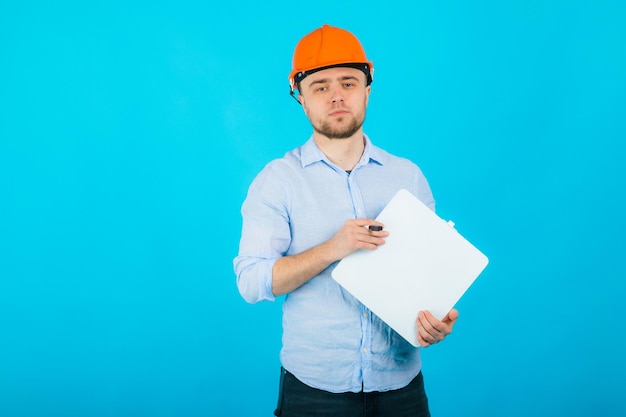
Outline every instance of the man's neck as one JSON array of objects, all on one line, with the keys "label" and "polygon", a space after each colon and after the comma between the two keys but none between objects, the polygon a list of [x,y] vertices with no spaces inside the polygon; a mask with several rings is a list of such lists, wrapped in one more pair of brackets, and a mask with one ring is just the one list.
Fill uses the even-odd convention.
[{"label": "man's neck", "polygon": [[351,137],[343,139],[332,139],[314,132],[314,139],[317,145],[329,160],[341,168],[348,171],[353,169],[359,161],[364,151],[365,145],[365,140],[361,129]]}]

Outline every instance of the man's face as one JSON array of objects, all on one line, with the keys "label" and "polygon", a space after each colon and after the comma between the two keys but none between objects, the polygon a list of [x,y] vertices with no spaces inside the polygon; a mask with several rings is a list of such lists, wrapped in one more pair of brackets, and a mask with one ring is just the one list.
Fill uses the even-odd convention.
[{"label": "man's face", "polygon": [[299,99],[315,131],[331,139],[344,139],[352,136],[359,131],[364,121],[370,90],[370,86],[366,86],[366,77],[363,71],[353,68],[335,67],[316,72],[302,80]]}]

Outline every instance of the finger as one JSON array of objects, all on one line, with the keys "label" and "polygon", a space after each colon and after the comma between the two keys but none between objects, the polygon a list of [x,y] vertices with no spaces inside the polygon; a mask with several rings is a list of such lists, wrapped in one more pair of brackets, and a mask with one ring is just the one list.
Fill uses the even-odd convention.
[{"label": "finger", "polygon": [[370,225],[371,224],[378,225],[382,225],[383,224],[372,219],[366,218],[356,218],[358,219],[349,220],[349,222],[351,222],[360,227],[365,227]]},{"label": "finger", "polygon": [[378,248],[380,246],[385,244],[385,243],[384,239],[382,239],[373,237],[370,239],[366,239],[360,240],[357,244],[357,248],[360,249],[367,249],[374,250]]},{"label": "finger", "polygon": [[384,230],[373,230],[370,228],[374,226],[370,225],[367,230],[369,233],[369,235],[379,237],[387,237],[389,234],[389,232]]},{"label": "finger", "polygon": [[420,323],[426,332],[430,334],[435,336],[442,332],[441,326],[441,322],[436,319],[429,311],[422,311],[418,314],[418,318],[420,321]]},{"label": "finger", "polygon": [[454,322],[458,319],[459,315],[458,311],[456,309],[452,308],[448,314],[446,316],[443,321],[446,322]]},{"label": "finger", "polygon": [[443,337],[442,332],[433,324],[429,318],[429,314],[432,319],[435,318],[427,312],[420,312],[418,315],[418,328],[419,332],[424,339],[431,344],[440,341]]},{"label": "finger", "polygon": [[418,332],[417,337],[419,345],[423,348],[426,348],[430,346],[431,344],[422,337]]},{"label": "finger", "polygon": [[365,227],[360,227],[355,236],[358,241],[363,243],[371,249],[375,249],[378,245],[383,245],[385,242],[384,238],[388,236],[388,232],[384,231],[371,231]]},{"label": "finger", "polygon": [[439,339],[433,335],[426,332],[422,330],[421,329],[418,333],[418,340],[419,340],[423,341],[422,345],[428,346],[439,342]]},{"label": "finger", "polygon": [[425,315],[432,326],[445,336],[450,333],[455,321],[458,316],[458,312],[455,310],[451,310],[448,314],[444,319],[440,321],[435,317],[429,311],[425,311]]},{"label": "finger", "polygon": [[347,221],[346,224],[351,223],[355,227],[357,227],[357,232],[360,234],[364,234],[381,237],[385,237],[389,234],[384,230],[384,224],[378,221],[367,218],[360,218]]}]

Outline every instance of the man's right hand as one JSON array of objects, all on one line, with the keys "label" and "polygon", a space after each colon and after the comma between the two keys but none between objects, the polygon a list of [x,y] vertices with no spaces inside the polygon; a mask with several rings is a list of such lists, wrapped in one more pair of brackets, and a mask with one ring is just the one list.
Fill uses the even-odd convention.
[{"label": "man's right hand", "polygon": [[335,261],[340,260],[352,253],[360,249],[371,250],[375,250],[379,246],[385,243],[384,239],[390,234],[384,230],[379,231],[373,231],[368,228],[369,225],[385,226],[381,223],[371,219],[361,218],[346,221],[339,231],[327,242],[333,254],[335,254]]},{"label": "man's right hand", "polygon": [[385,239],[389,234],[386,230],[376,231],[370,230],[368,226],[373,225],[384,226],[383,224],[371,219],[361,218],[346,221],[337,233],[327,241],[298,254],[282,257],[275,262],[272,272],[272,291],[275,296],[285,294],[297,288],[318,274],[334,262],[340,260],[359,249],[372,250],[385,243]]}]

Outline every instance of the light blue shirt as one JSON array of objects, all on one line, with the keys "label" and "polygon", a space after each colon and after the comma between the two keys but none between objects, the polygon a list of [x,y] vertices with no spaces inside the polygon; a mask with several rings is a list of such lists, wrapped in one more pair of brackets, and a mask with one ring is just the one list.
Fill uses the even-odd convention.
[{"label": "light blue shirt", "polygon": [[[272,290],[272,268],[277,259],[302,252],[331,238],[347,220],[364,217],[375,218],[399,189],[406,188],[434,211],[434,202],[429,186],[420,169],[409,160],[394,156],[374,146],[366,135],[366,145],[362,157],[350,174],[333,164],[322,152],[311,137],[304,145],[269,163],[252,182],[242,208],[243,223],[239,254],[234,260],[238,288],[244,299],[251,303],[275,299]],[[331,392],[385,391],[404,387],[420,372],[421,365],[419,349],[412,346],[333,280],[330,275],[335,263],[300,287],[285,296],[283,307],[283,345],[280,355],[282,366],[309,386]]]}]

